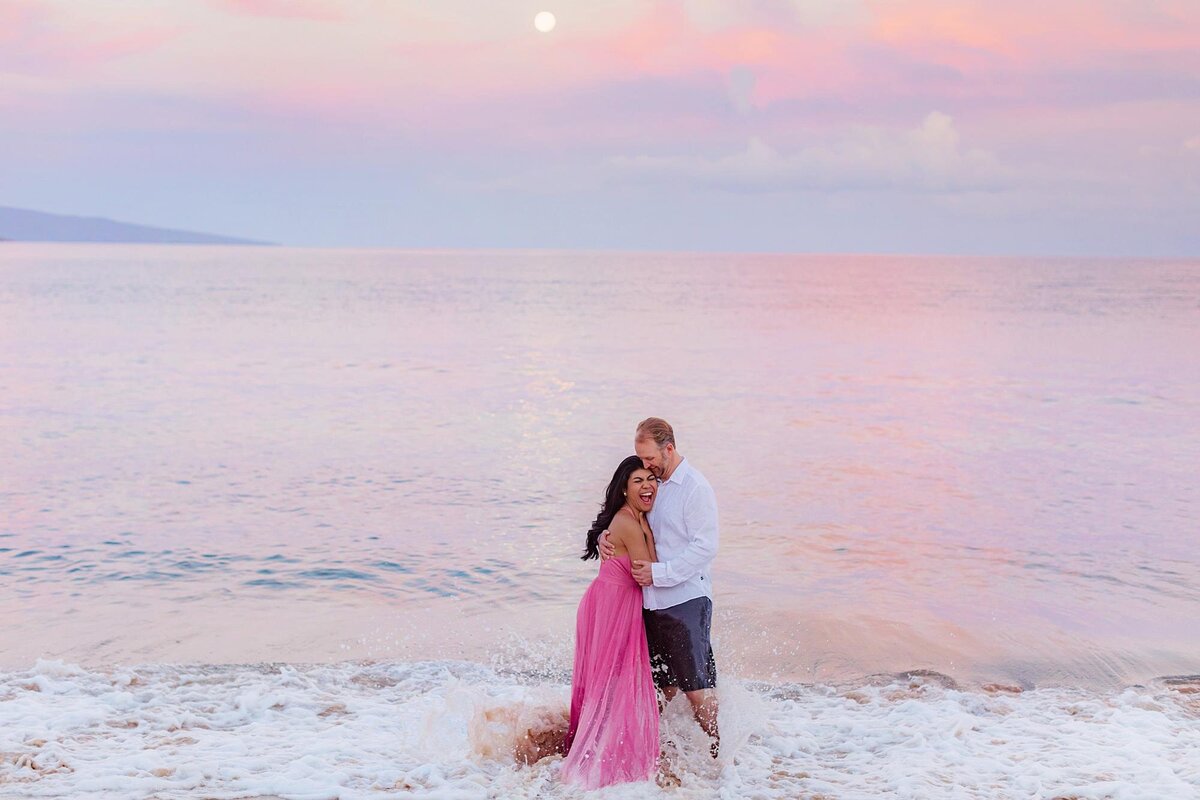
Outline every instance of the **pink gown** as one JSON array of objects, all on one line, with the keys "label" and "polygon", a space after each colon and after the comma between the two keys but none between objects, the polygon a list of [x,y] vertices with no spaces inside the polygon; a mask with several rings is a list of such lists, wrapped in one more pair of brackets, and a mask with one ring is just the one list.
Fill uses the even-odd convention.
[{"label": "pink gown", "polygon": [[632,575],[629,555],[606,560],[582,598],[578,609],[570,720],[566,741],[567,754],[562,765],[561,779],[589,790],[621,782],[647,780],[654,775],[660,750],[657,698],[651,675],[646,635],[642,615],[642,592]]}]

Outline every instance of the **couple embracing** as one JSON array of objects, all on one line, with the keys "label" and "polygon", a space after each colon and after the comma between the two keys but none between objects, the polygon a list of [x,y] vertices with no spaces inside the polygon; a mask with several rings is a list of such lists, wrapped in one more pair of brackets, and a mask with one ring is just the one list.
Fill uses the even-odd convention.
[{"label": "couple embracing", "polygon": [[715,493],[704,477],[676,450],[674,433],[667,421],[651,417],[637,425],[634,454],[620,463],[608,487],[602,508],[587,535],[584,559],[602,558],[599,573],[586,592],[578,609],[570,718],[561,778],[588,789],[654,777],[660,757],[658,688],[666,703],[683,691],[701,728],[711,737],[711,756],[718,755],[716,671],[710,640],[712,601],[710,570],[719,543]]}]

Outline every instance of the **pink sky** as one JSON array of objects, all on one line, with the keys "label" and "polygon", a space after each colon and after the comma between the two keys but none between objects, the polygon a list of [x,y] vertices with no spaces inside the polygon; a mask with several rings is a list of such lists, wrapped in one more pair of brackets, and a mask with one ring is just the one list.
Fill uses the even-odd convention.
[{"label": "pink sky", "polygon": [[[126,0],[120,3],[4,0],[0,13],[0,204],[105,215],[183,227],[205,227],[298,243],[463,244],[761,249],[929,250],[1195,253],[1200,242],[1190,221],[1200,215],[1200,4],[1191,0],[891,1],[827,0],[550,2],[486,4],[465,0],[401,3],[388,0]],[[555,235],[523,224],[512,208],[553,217]],[[531,19],[540,9],[555,12],[559,26],[549,35],[534,31]],[[680,220],[645,223],[662,206],[680,209]],[[1113,237],[1118,219],[1128,235]]]}]

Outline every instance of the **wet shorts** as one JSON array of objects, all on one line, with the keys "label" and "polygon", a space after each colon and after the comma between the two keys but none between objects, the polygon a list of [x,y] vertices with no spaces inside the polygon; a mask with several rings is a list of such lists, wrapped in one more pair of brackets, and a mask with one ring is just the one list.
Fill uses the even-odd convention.
[{"label": "wet shorts", "polygon": [[666,609],[643,611],[652,671],[655,684],[659,688],[675,686],[685,692],[716,687],[716,668],[710,641],[712,602],[708,597],[699,597]]}]

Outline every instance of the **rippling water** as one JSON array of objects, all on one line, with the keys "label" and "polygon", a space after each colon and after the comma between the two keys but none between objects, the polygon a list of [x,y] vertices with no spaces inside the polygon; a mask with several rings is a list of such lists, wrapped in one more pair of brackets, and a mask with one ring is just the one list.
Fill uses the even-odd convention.
[{"label": "rippling water", "polygon": [[576,558],[612,467],[630,451],[633,424],[652,413],[675,423],[681,449],[712,481],[721,506],[722,545],[715,569],[718,657],[725,675],[768,681],[838,681],[923,667],[974,683],[1110,688],[1200,669],[1197,468],[1200,463],[1200,262],[508,252],[485,253],[33,245],[0,246],[0,509],[0,667],[25,670],[40,656],[83,665],[485,659],[504,649],[537,648],[559,670],[569,650],[575,604],[596,567]]}]

